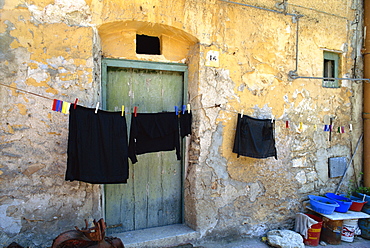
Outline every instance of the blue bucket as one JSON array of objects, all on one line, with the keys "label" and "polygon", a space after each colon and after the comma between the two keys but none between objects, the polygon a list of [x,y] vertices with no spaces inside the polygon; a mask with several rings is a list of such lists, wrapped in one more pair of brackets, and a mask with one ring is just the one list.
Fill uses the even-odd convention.
[{"label": "blue bucket", "polygon": [[356,192],[355,192],[352,194],[356,197],[360,198],[362,200],[363,199],[369,203],[370,203],[370,196],[368,195],[365,196],[365,200],[364,198],[364,194]]},{"label": "blue bucket", "polygon": [[365,238],[366,239],[370,239],[370,219],[359,219],[358,224],[358,225],[361,230],[361,237]]},{"label": "blue bucket", "polygon": [[325,197],[318,196],[312,195],[308,195],[308,197],[309,197],[312,210],[322,214],[331,214],[333,213],[335,208],[340,206],[339,205],[336,201],[335,201]]},{"label": "blue bucket", "polygon": [[335,201],[339,204],[339,207],[336,207],[335,210],[336,212],[340,212],[344,213],[347,212],[352,204],[352,200],[348,198],[338,195],[337,195],[333,193],[326,193],[325,195],[326,197]]}]

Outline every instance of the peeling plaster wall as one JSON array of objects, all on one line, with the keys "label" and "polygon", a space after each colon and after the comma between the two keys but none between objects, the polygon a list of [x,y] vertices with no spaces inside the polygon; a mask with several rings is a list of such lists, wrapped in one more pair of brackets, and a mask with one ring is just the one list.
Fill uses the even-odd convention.
[{"label": "peeling plaster wall", "polygon": [[[100,69],[101,57],[168,62],[186,62],[189,67],[189,97],[193,110],[193,132],[189,142],[185,186],[185,221],[204,236],[216,237],[235,236],[258,236],[273,228],[291,228],[297,211],[303,211],[302,202],[307,199],[307,194],[320,194],[335,190],[340,178],[328,179],[328,157],[345,156],[349,162],[362,129],[361,109],[362,103],[362,85],[343,80],[339,89],[321,88],[321,80],[289,79],[288,73],[296,67],[296,19],[291,16],[222,1],[168,0],[143,1],[57,0],[36,0],[32,1],[0,0],[0,73],[1,83],[41,95],[48,99],[0,86],[1,125],[0,202],[0,245],[6,245],[14,241],[26,246],[50,247],[52,239],[61,232],[82,224],[84,219],[97,219],[103,216],[101,202],[101,186],[77,182],[64,182],[68,133],[68,115],[51,111],[52,98],[73,102],[76,97],[82,106],[93,107],[100,98]],[[322,77],[323,71],[323,50],[334,51],[341,54],[340,72],[342,77],[361,77],[362,1],[339,0],[329,5],[317,0],[281,1],[243,1],[238,2],[284,12],[304,15],[299,20],[298,75]],[[243,109],[244,114],[259,118],[276,118],[276,144],[279,158],[257,159],[236,156],[232,151],[236,124],[236,113]],[[135,55],[135,33],[150,35],[161,35],[164,46],[163,55]],[[353,132],[333,133],[331,142],[321,128],[331,117],[335,117],[335,127],[353,125]],[[211,51],[219,51],[219,67],[207,66],[206,54]],[[346,191],[354,174],[352,166],[341,190]],[[361,148],[353,161],[358,173],[361,169]],[[285,128],[285,121],[290,121],[290,128]]]},{"label": "peeling plaster wall", "polygon": [[[50,246],[52,240],[57,234],[70,229],[76,224],[80,225],[86,219],[98,218],[101,214],[100,186],[76,182],[65,183],[64,178],[68,133],[68,115],[51,111],[52,101],[46,98],[63,100],[72,103],[76,97],[82,105],[90,106],[98,100],[99,82],[93,80],[95,71],[98,67],[94,66],[93,53],[94,29],[86,24],[80,19],[90,7],[83,1],[68,1],[32,3],[24,3],[24,1],[6,1],[1,9],[0,38],[1,49],[0,56],[0,73],[1,83],[44,96],[44,98],[0,86],[1,102],[1,147],[0,178],[1,186],[0,207],[0,245],[5,246],[14,241],[25,246]],[[77,13],[75,17],[67,14]]]}]

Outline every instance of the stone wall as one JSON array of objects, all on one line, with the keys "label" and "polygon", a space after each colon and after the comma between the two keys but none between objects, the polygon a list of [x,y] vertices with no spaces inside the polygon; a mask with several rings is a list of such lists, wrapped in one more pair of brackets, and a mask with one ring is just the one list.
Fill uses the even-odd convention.
[{"label": "stone wall", "polygon": [[[287,74],[296,68],[299,76],[323,76],[323,50],[341,53],[340,77],[361,77],[362,63],[360,54],[362,34],[362,1],[339,0],[329,5],[322,1],[238,1],[241,5],[220,0],[205,1],[185,0],[128,1],[74,0],[38,0],[32,1],[0,0],[0,67],[1,83],[15,88],[0,86],[1,108],[0,217],[0,245],[6,245],[14,241],[26,246],[50,247],[52,239],[61,232],[84,224],[84,219],[97,219],[103,216],[101,186],[77,182],[64,182],[67,154],[68,116],[51,110],[52,98],[72,102],[78,97],[80,105],[93,108],[100,99],[100,67],[101,55],[112,58],[187,63],[189,67],[189,100],[193,109],[193,132],[189,142],[185,186],[185,219],[187,224],[205,236],[217,237],[232,236],[259,236],[273,228],[292,228],[295,212],[303,211],[302,204],[309,194],[320,194],[335,190],[340,178],[328,178],[328,158],[342,156],[349,160],[362,130],[361,108],[362,104],[362,84],[341,80],[341,88],[322,88],[322,81],[317,79],[290,79]],[[236,114],[242,110],[247,115],[259,118],[274,118],[276,122],[276,144],[279,158],[257,159],[236,156],[232,151],[236,124]],[[167,44],[165,53],[159,56],[138,56],[134,51],[135,33],[150,35],[161,35]],[[323,129],[332,116],[336,127],[344,125],[346,133],[332,132],[331,142]],[[215,51],[219,53],[219,64],[208,64],[207,53]],[[361,148],[353,161],[358,173],[361,169]],[[341,190],[345,191],[354,172],[352,166]],[[351,133],[348,128],[350,123],[353,128]],[[30,94],[13,88],[35,93]]]}]

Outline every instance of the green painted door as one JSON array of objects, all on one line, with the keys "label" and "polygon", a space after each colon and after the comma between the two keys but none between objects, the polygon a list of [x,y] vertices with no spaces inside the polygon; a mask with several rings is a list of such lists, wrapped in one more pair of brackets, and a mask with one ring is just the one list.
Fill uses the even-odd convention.
[{"label": "green painted door", "polygon": [[[138,155],[138,162],[134,165],[130,163],[129,179],[127,184],[109,184],[104,186],[105,196],[105,219],[108,226],[114,226],[108,229],[108,233],[113,233],[181,223],[183,207],[182,194],[182,162],[177,160],[175,151],[167,151]],[[127,113],[132,111],[134,106],[138,106],[138,113],[153,113],[165,111],[174,112],[174,106],[182,106],[184,102],[184,87],[184,71],[165,70],[167,64],[160,64],[159,69],[131,68],[105,65],[103,74],[105,78],[103,91],[105,102],[105,110],[120,111],[123,104]],[[125,114],[129,130],[131,119],[131,114]],[[152,63],[142,67],[152,67]]]}]

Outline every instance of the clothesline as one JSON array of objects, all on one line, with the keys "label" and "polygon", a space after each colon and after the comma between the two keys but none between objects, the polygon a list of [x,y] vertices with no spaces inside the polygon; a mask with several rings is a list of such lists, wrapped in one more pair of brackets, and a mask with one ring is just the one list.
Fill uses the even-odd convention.
[{"label": "clothesline", "polygon": [[[244,115],[243,110],[239,111],[227,109],[221,106],[223,105],[220,104],[214,104],[216,105],[191,109],[191,111],[195,111],[200,110],[214,108],[220,108],[221,110],[229,112]],[[314,123],[300,122],[295,126],[299,126],[299,129],[303,129],[304,124],[305,125],[313,125],[316,130],[318,125],[324,125],[324,129],[324,131],[333,131],[333,122],[332,125],[325,125],[324,124],[326,123],[318,123],[320,124]],[[50,100],[55,102],[55,99],[53,99],[49,97],[28,91],[12,86],[1,83],[0,84],[2,86],[3,86],[19,91],[39,97]],[[288,120],[284,119],[275,119],[272,115],[270,118],[275,121],[278,121],[285,122],[285,127],[290,129],[290,125],[295,125],[295,124]],[[130,112],[121,111],[127,114],[134,114],[134,112]],[[349,131],[352,131],[352,124],[349,124]],[[340,125],[340,131],[342,132],[344,131],[342,125]],[[96,111],[98,111],[99,103],[99,101],[97,105]],[[75,101],[75,106],[77,103],[77,101]],[[182,110],[177,111],[181,113]],[[136,109],[137,111],[137,106]]]},{"label": "clothesline", "polygon": [[[6,87],[19,91],[29,94],[46,99],[53,101],[57,100],[43,95],[42,95],[28,91],[12,86],[1,83],[0,84],[0,85]],[[192,111],[196,111],[197,110],[210,108],[221,107],[221,104],[215,104],[214,106],[204,107],[195,109],[191,109]],[[135,114],[132,112],[125,112],[125,114]],[[98,104],[97,106],[99,106]],[[75,103],[76,105],[76,102]]]},{"label": "clothesline", "polygon": [[8,85],[7,85],[0,83],[0,85],[10,88],[23,92],[25,92],[25,93],[37,96],[43,98],[50,100],[54,100],[50,98],[39,94],[34,93],[24,90]]}]

